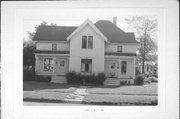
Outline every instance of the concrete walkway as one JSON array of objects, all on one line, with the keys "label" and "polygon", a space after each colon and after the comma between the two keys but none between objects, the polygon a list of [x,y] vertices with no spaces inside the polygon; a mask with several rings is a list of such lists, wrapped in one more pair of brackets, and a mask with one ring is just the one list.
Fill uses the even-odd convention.
[{"label": "concrete walkway", "polygon": [[88,94],[86,92],[86,88],[87,87],[83,86],[81,87],[71,94],[67,95],[65,99],[64,100],[65,102],[78,103],[80,104],[83,100],[86,94]]}]

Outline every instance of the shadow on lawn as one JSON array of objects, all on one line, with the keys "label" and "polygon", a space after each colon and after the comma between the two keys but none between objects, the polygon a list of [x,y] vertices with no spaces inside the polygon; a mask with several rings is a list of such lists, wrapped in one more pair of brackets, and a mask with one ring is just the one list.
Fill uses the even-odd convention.
[{"label": "shadow on lawn", "polygon": [[23,84],[23,91],[31,91],[35,90],[50,89],[67,89],[71,87],[79,88],[80,86],[81,85],[73,84],[75,85],[67,84],[54,83],[48,82],[43,82],[29,81],[24,81]]},{"label": "shadow on lawn", "polygon": [[44,82],[28,81],[24,81],[23,84],[23,90],[26,91],[42,90],[43,89],[67,89],[71,87],[78,88],[82,87],[93,88],[116,88],[120,87],[119,85],[115,86],[116,85],[111,85],[107,86],[103,85],[95,85],[91,84],[93,85],[87,84],[89,85],[85,84],[84,85],[80,84],[62,84],[58,83]]}]

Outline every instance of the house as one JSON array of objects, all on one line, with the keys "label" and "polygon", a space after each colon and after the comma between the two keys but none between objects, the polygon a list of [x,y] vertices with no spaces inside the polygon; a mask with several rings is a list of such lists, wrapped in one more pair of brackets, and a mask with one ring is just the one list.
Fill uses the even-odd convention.
[{"label": "house", "polygon": [[135,74],[135,69],[136,55],[137,47],[139,44],[135,39],[134,33],[125,32],[116,26],[116,18],[113,23],[107,20],[103,20],[97,21],[94,25],[88,18],[79,27],[69,26],[41,26],[38,28],[33,40],[36,42],[35,61],[35,69],[36,75],[48,75],[52,77],[52,82],[61,83],[66,83],[65,75],[67,72],[72,71],[80,72],[84,74],[88,74],[95,73],[104,72],[108,78],[107,80],[113,79],[120,83],[120,81],[125,81],[131,84],[135,83],[134,82]]}]

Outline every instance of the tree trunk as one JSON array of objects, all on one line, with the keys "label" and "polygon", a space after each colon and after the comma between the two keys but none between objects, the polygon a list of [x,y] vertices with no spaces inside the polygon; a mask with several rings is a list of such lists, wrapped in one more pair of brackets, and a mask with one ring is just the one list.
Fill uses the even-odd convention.
[{"label": "tree trunk", "polygon": [[143,53],[142,66],[143,64],[142,68],[142,72],[144,75],[144,70],[146,57],[146,29],[145,31],[144,37],[143,42],[144,40],[143,45]]}]

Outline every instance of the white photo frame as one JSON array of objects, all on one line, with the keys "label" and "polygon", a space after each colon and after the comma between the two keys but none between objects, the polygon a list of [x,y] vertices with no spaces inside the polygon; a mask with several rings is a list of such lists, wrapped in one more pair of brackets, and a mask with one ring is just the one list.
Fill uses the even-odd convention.
[{"label": "white photo frame", "polygon": [[[2,103],[2,119],[42,119],[77,118],[114,118],[132,118],[137,119],[141,118],[146,119],[146,118],[153,119],[158,118],[169,119],[178,118],[178,93],[179,89],[178,70],[178,26],[179,26],[178,19],[178,2],[169,0],[163,1],[146,1],[142,0],[134,1],[129,0],[127,1],[124,0],[120,1],[61,1],[17,2],[1,2],[2,8],[2,29],[1,33],[2,45],[2,58],[1,62],[2,68]],[[81,15],[73,12],[77,12],[81,10],[84,9],[81,14],[92,12],[95,8],[102,15],[104,15],[107,8],[113,14],[117,11],[121,14],[139,14],[158,15],[158,60],[159,66],[158,73],[159,77],[158,88],[158,106],[23,106],[23,83],[22,64],[23,60],[22,55],[23,31],[24,19],[38,19],[55,18],[62,15],[57,11],[68,11],[80,17]],[[70,18],[72,14],[65,14]],[[166,63],[171,61],[171,64]]]}]

